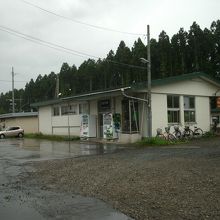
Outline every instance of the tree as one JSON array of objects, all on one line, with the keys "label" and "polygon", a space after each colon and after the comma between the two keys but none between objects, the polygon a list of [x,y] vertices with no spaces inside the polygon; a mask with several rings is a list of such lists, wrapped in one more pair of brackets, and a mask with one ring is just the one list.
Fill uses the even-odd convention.
[{"label": "tree", "polygon": [[173,70],[172,72],[171,57],[171,47],[169,37],[166,33],[165,31],[162,31],[159,36],[159,42],[158,42],[160,61],[160,76],[163,77],[164,77],[172,75]]}]

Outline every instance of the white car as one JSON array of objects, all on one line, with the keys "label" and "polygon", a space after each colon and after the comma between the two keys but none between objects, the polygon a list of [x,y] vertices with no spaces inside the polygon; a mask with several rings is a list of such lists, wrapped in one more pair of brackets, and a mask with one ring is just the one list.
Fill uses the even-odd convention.
[{"label": "white car", "polygon": [[24,135],[24,129],[20,128],[22,127],[16,126],[11,126],[13,127],[8,127],[8,128],[2,131],[0,131],[0,138],[2,139],[6,137],[23,137]]}]

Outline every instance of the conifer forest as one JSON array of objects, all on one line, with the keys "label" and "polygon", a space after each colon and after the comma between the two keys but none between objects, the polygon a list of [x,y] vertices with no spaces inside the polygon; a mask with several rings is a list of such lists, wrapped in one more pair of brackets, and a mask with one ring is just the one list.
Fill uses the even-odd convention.
[{"label": "conifer forest", "polygon": [[[127,47],[125,41],[121,41],[116,51],[110,50],[105,58],[96,60],[92,59],[85,60],[78,68],[72,63],[62,63],[59,74],[52,72],[46,75],[39,74],[36,79],[32,79],[27,83],[23,89],[14,89],[15,99],[21,101],[16,101],[15,112],[26,111],[30,111],[30,104],[36,102],[55,99],[56,80],[59,76],[59,90],[63,97],[100,90],[104,90],[112,88],[117,88],[130,85],[147,80],[147,73],[146,65],[140,62],[140,57],[147,58],[147,47],[139,37],[133,44],[132,48]],[[182,27],[177,33],[170,37],[163,30],[159,35],[158,39],[151,39],[151,67],[152,79],[155,79],[195,72],[204,72],[220,81],[220,20],[212,22],[211,26],[202,30],[195,21],[187,32]],[[0,94],[0,114],[11,112],[10,100],[12,96],[12,91]]]}]

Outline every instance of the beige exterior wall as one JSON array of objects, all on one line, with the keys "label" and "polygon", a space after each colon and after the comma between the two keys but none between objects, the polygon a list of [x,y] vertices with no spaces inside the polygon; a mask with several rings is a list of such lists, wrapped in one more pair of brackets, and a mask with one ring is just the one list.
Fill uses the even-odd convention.
[{"label": "beige exterior wall", "polygon": [[38,126],[38,118],[37,116],[33,117],[29,116],[31,117],[25,117],[11,118],[5,119],[4,122],[1,122],[2,127],[4,123],[5,127],[14,126],[19,126],[23,128],[25,133],[37,133],[39,131]]},{"label": "beige exterior wall", "polygon": [[93,100],[89,102],[90,106],[89,109],[89,114],[93,115],[97,115],[98,109],[98,107],[97,100]]},{"label": "beige exterior wall", "polygon": [[156,129],[158,128],[162,128],[163,130],[165,126],[166,127],[168,123],[167,114],[167,95],[165,94],[152,94],[152,135],[155,136],[156,134]]},{"label": "beige exterior wall", "polygon": [[44,107],[40,107],[39,110],[39,132],[42,132],[44,134],[52,134],[52,124],[51,120],[52,116],[52,111],[51,106],[48,106]]},{"label": "beige exterior wall", "polygon": [[72,115],[56,116],[52,116],[52,134],[59,135],[68,135],[69,133],[69,126],[70,128],[70,135],[75,136],[79,136],[80,134],[80,115],[76,114],[78,115]]},{"label": "beige exterior wall", "polygon": [[203,131],[209,131],[210,129],[211,122],[210,119],[211,115],[210,110],[209,98],[205,97],[196,97],[196,101],[195,105],[196,111],[196,118],[197,126],[203,129]]}]

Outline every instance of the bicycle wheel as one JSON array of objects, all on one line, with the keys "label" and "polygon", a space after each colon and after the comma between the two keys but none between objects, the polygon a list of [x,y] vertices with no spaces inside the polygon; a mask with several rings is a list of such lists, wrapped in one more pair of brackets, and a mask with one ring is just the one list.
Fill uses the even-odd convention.
[{"label": "bicycle wheel", "polygon": [[203,130],[199,128],[195,129],[195,130],[193,134],[195,137],[202,137],[203,135]]},{"label": "bicycle wheel", "polygon": [[172,134],[168,134],[168,140],[172,142],[176,140],[176,137]]},{"label": "bicycle wheel", "polygon": [[166,140],[166,136],[163,134],[159,134],[161,135],[157,135],[156,137],[161,139]]},{"label": "bicycle wheel", "polygon": [[192,138],[193,136],[193,132],[190,128],[189,130],[185,130],[184,133],[184,137],[187,138]]},{"label": "bicycle wheel", "polygon": [[182,137],[182,135],[180,131],[174,131],[173,134],[174,135],[176,139],[181,139]]}]

